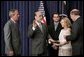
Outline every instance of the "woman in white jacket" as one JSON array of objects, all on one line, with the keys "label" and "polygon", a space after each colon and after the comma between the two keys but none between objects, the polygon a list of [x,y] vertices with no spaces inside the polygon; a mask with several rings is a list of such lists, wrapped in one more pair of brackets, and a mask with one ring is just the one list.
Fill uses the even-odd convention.
[{"label": "woman in white jacket", "polygon": [[59,46],[59,51],[58,56],[72,56],[72,50],[71,41],[66,41],[66,38],[65,37],[71,34],[71,27],[70,29],[71,24],[70,20],[66,17],[62,19],[61,22],[60,22],[63,28],[60,33],[59,36],[59,40],[55,42],[60,42],[58,43],[52,43],[56,46]]}]

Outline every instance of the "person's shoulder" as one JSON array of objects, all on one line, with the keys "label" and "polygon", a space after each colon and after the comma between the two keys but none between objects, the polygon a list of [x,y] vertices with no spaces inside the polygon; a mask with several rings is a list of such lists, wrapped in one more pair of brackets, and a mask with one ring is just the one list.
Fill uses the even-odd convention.
[{"label": "person's shoulder", "polygon": [[83,24],[83,20],[82,17],[79,17],[75,23],[74,21],[74,25],[79,26],[81,26]]},{"label": "person's shoulder", "polygon": [[81,16],[77,19],[82,19],[84,17]]},{"label": "person's shoulder", "polygon": [[58,25],[61,30],[62,28],[62,26],[60,22],[59,21]]},{"label": "person's shoulder", "polygon": [[10,27],[11,21],[9,20],[5,23],[4,28],[5,29],[8,27]]},{"label": "person's shoulder", "polygon": [[48,24],[49,29],[50,28],[54,26],[54,25],[53,21],[52,23]]},{"label": "person's shoulder", "polygon": [[10,25],[11,21],[9,20],[8,20],[5,25]]},{"label": "person's shoulder", "polygon": [[82,19],[84,18],[80,17],[76,20],[79,22],[80,20],[80,22],[84,20]]},{"label": "person's shoulder", "polygon": [[54,25],[54,22],[50,22],[49,26],[50,24],[50,26]]}]

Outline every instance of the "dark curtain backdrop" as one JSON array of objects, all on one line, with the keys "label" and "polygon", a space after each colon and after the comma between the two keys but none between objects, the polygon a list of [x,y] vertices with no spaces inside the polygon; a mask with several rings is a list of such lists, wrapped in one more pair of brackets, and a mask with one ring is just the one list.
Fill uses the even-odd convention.
[{"label": "dark curtain backdrop", "polygon": [[[0,55],[4,55],[4,42],[3,29],[4,25],[7,21],[8,19],[9,21],[8,11],[11,9],[15,8],[19,10],[20,12],[20,23],[19,21],[20,26],[21,40],[22,44],[21,42],[21,55],[24,56],[31,56],[31,40],[27,35],[27,31],[29,24],[31,24],[34,19],[34,13],[37,9],[38,11],[38,9],[40,2],[41,1],[2,1],[1,4],[1,52],[2,54]],[[52,19],[51,18],[52,13],[55,12],[64,13],[68,15],[69,16],[70,11],[74,8],[76,8],[80,10],[81,14],[82,17],[83,15],[83,1],[66,1],[66,5],[63,4],[63,1],[44,1],[44,6],[46,18],[48,24],[49,26],[49,22],[50,23]]]}]

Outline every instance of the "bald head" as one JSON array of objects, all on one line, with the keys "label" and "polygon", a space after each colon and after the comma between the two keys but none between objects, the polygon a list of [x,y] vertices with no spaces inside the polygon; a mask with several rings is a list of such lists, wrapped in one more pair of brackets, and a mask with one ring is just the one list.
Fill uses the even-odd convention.
[{"label": "bald head", "polygon": [[80,13],[78,9],[74,9],[72,10],[71,10],[70,14],[79,15],[80,15]]},{"label": "bald head", "polygon": [[73,9],[72,11],[71,9],[70,16],[73,21],[75,21],[80,17],[80,13],[78,9]]}]

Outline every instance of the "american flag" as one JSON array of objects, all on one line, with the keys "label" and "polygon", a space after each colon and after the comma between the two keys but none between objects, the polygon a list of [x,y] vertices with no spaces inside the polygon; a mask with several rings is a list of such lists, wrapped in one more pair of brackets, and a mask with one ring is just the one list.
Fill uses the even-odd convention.
[{"label": "american flag", "polygon": [[63,2],[66,6],[66,1],[64,1]]},{"label": "american flag", "polygon": [[62,14],[66,13],[66,1],[62,1]]},{"label": "american flag", "polygon": [[41,22],[44,24],[46,24],[46,20],[44,7],[43,1],[40,1],[40,4],[38,10],[39,12],[40,10],[43,16],[43,18]]}]

